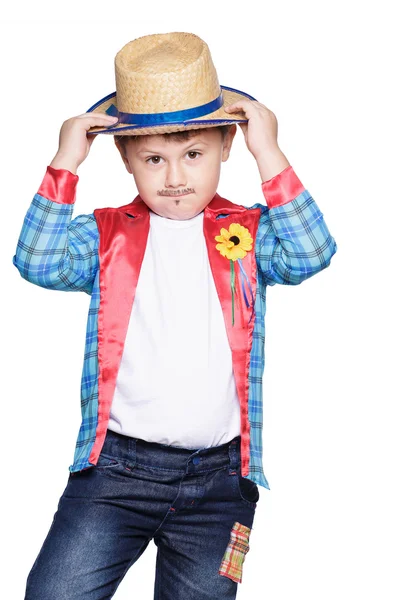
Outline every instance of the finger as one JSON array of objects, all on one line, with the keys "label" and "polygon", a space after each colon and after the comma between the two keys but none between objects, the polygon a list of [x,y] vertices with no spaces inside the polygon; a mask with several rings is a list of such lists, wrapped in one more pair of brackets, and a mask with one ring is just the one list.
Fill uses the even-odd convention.
[{"label": "finger", "polygon": [[238,100],[235,102],[226,107],[225,106],[225,110],[230,110],[239,108],[240,109],[244,110],[249,106],[251,106],[251,101],[248,99],[244,99],[246,100]]},{"label": "finger", "polygon": [[118,118],[114,116],[107,115],[99,113],[85,113],[78,116],[78,119],[85,121],[85,127],[87,130],[93,127],[109,127],[118,124]]},{"label": "finger", "polygon": [[231,112],[236,110],[242,108],[241,103],[237,102],[236,102],[224,108],[225,111],[227,112]]},{"label": "finger", "polygon": [[109,115],[105,113],[95,112],[87,112],[80,115],[79,114],[79,118],[89,118],[87,117],[98,118],[109,119],[109,120],[113,119],[117,119],[117,117],[115,116]]},{"label": "finger", "polygon": [[118,124],[118,117],[113,117],[109,115],[98,114],[97,116],[92,114],[87,114],[86,120],[85,127],[88,130],[93,127],[102,127],[109,128],[114,126]]}]

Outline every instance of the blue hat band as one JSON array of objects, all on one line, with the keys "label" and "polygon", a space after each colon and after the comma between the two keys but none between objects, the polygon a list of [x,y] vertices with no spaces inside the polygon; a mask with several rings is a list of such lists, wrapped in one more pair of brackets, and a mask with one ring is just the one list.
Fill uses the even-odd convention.
[{"label": "blue hat band", "polygon": [[[160,113],[130,113],[120,112],[113,103],[105,112],[109,115],[118,117],[118,122],[126,124],[151,125],[156,125],[174,121],[184,121],[196,118],[213,112],[219,109],[223,104],[223,95],[222,91],[217,98],[210,102],[200,106],[184,110]],[[113,125],[116,126],[117,122]]]}]

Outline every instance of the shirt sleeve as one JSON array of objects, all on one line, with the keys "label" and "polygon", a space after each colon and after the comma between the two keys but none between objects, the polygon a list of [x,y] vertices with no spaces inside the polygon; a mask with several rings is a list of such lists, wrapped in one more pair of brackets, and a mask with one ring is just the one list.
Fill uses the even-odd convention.
[{"label": "shirt sleeve", "polygon": [[337,244],[329,231],[320,208],[297,176],[292,166],[289,166],[271,179],[261,184],[266,204],[262,211],[258,228],[256,243],[256,251],[257,265],[267,285],[274,285],[278,283],[286,285],[297,285],[329,266],[332,256],[337,252]]},{"label": "shirt sleeve", "polygon": [[82,291],[91,294],[95,276],[99,267],[98,245],[99,237],[96,221],[93,214],[82,214],[71,220],[76,196],[76,188],[79,177],[66,169],[56,169],[48,165],[46,172],[38,191],[34,196],[25,216],[13,259],[13,263],[24,279],[36,285],[54,290],[71,291]]}]

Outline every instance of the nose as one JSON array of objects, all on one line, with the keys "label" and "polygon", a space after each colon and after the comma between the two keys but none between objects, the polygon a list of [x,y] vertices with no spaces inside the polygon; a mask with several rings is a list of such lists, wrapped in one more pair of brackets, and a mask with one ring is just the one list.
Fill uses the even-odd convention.
[{"label": "nose", "polygon": [[175,163],[171,163],[167,168],[165,186],[168,188],[173,188],[177,189],[179,187],[186,187],[186,178],[180,166]]}]

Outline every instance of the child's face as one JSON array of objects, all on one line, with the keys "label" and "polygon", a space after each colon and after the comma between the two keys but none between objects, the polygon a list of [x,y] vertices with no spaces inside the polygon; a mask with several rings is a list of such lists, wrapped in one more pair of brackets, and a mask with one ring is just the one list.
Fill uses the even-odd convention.
[{"label": "child's face", "polygon": [[205,130],[186,141],[168,141],[168,136],[158,135],[147,135],[137,139],[131,136],[126,140],[126,150],[116,143],[128,172],[132,173],[140,196],[152,211],[166,218],[182,220],[191,218],[202,212],[212,199],[216,192],[220,176],[221,163],[227,160],[235,133],[237,129],[234,124],[223,142],[219,128],[213,127]]}]

